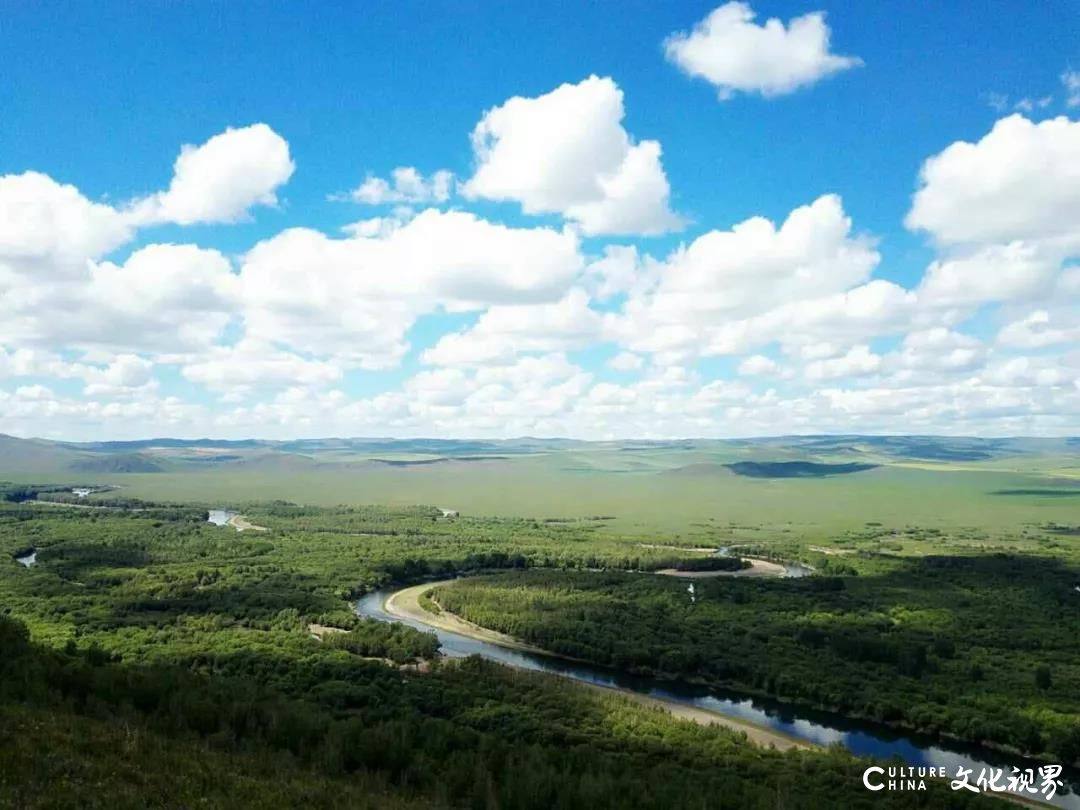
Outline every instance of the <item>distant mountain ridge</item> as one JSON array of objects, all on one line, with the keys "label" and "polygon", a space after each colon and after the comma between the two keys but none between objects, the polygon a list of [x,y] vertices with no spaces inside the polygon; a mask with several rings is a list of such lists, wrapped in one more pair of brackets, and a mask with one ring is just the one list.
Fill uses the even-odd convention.
[{"label": "distant mountain ridge", "polygon": [[0,473],[28,475],[71,473],[127,474],[215,470],[292,471],[372,468],[420,470],[448,461],[511,463],[520,458],[565,453],[574,465],[574,453],[612,453],[624,459],[623,469],[682,469],[685,475],[737,473],[754,477],[808,477],[858,471],[874,465],[909,462],[943,464],[975,463],[1030,454],[1076,456],[1080,437],[1054,438],[1022,437],[1000,438],[847,434],[718,439],[591,441],[564,438],[454,439],[424,437],[408,439],[334,437],[290,440],[158,438],[85,442],[57,441],[0,434]]}]

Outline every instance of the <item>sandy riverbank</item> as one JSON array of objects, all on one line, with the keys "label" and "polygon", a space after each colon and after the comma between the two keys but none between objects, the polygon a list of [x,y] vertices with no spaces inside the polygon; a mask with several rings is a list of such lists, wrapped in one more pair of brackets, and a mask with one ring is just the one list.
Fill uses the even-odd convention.
[{"label": "sandy riverbank", "polygon": [[246,530],[251,530],[260,532],[267,531],[267,527],[260,526],[252,524],[243,515],[233,515],[227,520],[227,525],[234,527],[238,532],[242,532]]},{"label": "sandy riverbank", "polygon": [[314,623],[310,623],[307,628],[310,635],[320,640],[329,635],[340,634],[348,632],[346,629]]},{"label": "sandy riverbank", "polygon": [[395,617],[419,622],[437,629],[444,630],[512,649],[535,653],[545,653],[542,649],[518,640],[510,636],[474,624],[446,611],[436,614],[425,610],[419,603],[419,599],[422,594],[440,586],[451,584],[455,580],[444,580],[406,588],[391,595],[384,605],[385,611]]},{"label": "sandy riverbank", "polygon": [[586,687],[604,691],[617,693],[639,704],[663,709],[676,718],[687,720],[702,725],[717,725],[744,733],[750,742],[763,747],[772,747],[780,750],[817,748],[812,744],[744,721],[740,721],[719,713],[683,704],[663,700],[621,688],[581,683]]},{"label": "sandy riverbank", "polygon": [[[550,655],[541,649],[504,634],[478,626],[446,611],[436,614],[427,611],[418,603],[421,595],[439,586],[450,584],[455,580],[444,580],[411,587],[395,592],[387,600],[383,608],[387,613],[398,618],[411,620],[436,628],[512,649],[528,652]],[[749,740],[758,745],[785,750],[793,748],[814,748],[811,744],[765,728],[718,713],[679,703],[658,699],[626,689],[576,682],[585,687],[619,694],[643,705],[660,707],[675,717],[704,725],[718,725],[745,733]]]}]

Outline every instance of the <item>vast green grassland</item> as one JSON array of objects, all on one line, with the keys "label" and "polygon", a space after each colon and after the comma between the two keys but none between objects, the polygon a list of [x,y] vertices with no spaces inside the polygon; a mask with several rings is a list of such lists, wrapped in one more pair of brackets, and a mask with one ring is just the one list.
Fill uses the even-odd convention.
[{"label": "vast green grassland", "polygon": [[[796,531],[808,539],[820,540],[875,520],[886,525],[947,529],[966,527],[1002,535],[1021,531],[1027,525],[1080,516],[1080,459],[1074,446],[1057,440],[956,440],[856,437],[820,437],[752,442],[600,443],[525,441],[515,443],[423,442],[372,443],[339,441],[301,442],[272,447],[195,449],[139,443],[138,456],[159,465],[161,472],[114,473],[117,457],[132,458],[132,447],[93,449],[33,445],[0,437],[0,480],[71,483],[84,480],[117,486],[129,496],[151,500],[229,504],[280,499],[313,505],[378,504],[402,506],[425,502],[475,516],[558,517],[612,516],[606,527],[616,532],[686,534],[705,521]],[[755,478],[738,475],[728,465],[748,461],[878,465],[863,472],[817,478]],[[78,472],[88,461],[107,471],[98,473]],[[54,459],[62,449],[70,458]]]},{"label": "vast green grassland", "polygon": [[[995,468],[962,469],[886,466],[856,474],[812,479],[744,478],[721,466],[634,471],[577,468],[558,455],[486,462],[447,462],[409,467],[364,466],[304,471],[223,470],[95,475],[93,481],[120,487],[124,494],[150,500],[228,504],[280,499],[315,505],[374,503],[399,506],[426,502],[471,515],[537,517],[614,515],[610,530],[689,535],[699,523],[710,521],[795,530],[808,539],[821,540],[874,520],[892,526],[916,525],[929,528],[969,527],[1001,534],[1016,533],[1026,526],[1080,514],[1080,486],[1067,487],[1047,480],[1073,480],[1042,472],[1003,471]],[[80,478],[66,472],[49,479],[67,483]]]}]

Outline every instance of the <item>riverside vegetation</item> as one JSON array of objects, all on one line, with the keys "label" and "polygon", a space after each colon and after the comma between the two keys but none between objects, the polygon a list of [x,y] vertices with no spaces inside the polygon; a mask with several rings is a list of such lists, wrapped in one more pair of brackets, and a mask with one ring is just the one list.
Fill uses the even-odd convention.
[{"label": "riverside vegetation", "polygon": [[696,580],[694,601],[688,600],[684,583],[618,572],[533,571],[473,578],[438,588],[431,596],[441,608],[556,653],[630,672],[731,688],[815,706],[921,732],[1051,757],[1066,764],[1080,761],[1080,593],[1076,593],[1077,569],[1052,559],[996,554],[970,557],[934,556],[904,560],[870,560],[863,575],[774,579]]},{"label": "riverside vegetation", "polygon": [[[1032,724],[1023,746],[1063,752],[1076,717],[1076,640],[1065,633],[1074,605],[1054,602],[1055,586],[1077,570],[1045,555],[986,562],[989,571],[960,571],[969,605],[947,633],[950,593],[919,588],[944,577],[905,562],[845,557],[835,568],[859,573],[787,582],[724,578],[699,582],[701,614],[682,616],[685,583],[636,573],[691,563],[701,555],[606,531],[604,519],[444,518],[437,508],[305,507],[281,502],[242,505],[243,514],[269,531],[255,535],[205,523],[207,505],[140,502],[106,493],[72,507],[21,494],[0,506],[0,605],[0,807],[267,806],[532,808],[536,807],[962,807],[981,801],[938,784],[919,794],[869,794],[860,783],[863,762],[838,749],[779,752],[754,747],[735,731],[686,723],[630,700],[474,659],[439,662],[433,635],[356,618],[349,601],[378,586],[458,573],[506,572],[439,592],[439,602],[495,626],[490,608],[501,603],[512,631],[553,649],[566,642],[599,661],[611,649],[612,616],[621,609],[623,642],[614,665],[691,678],[737,682],[760,690],[839,706],[828,664],[841,659],[876,678],[850,710],[865,713],[880,686],[880,706],[893,705],[897,691],[885,689],[889,672],[898,672],[930,706],[950,684],[968,683],[977,663],[992,704],[962,700],[954,713],[984,722],[1010,695]],[[1002,608],[968,630],[1007,637],[1012,624],[992,629],[1043,583],[1026,648],[1014,637],[1013,662],[996,658],[1004,643],[971,660],[960,629],[1012,577]],[[865,655],[856,641],[879,637],[901,650],[919,640],[928,645],[920,672],[905,672],[907,653]],[[701,647],[707,638],[747,651],[747,672],[717,669],[724,661]],[[522,607],[541,599],[550,607],[545,622],[529,622]],[[804,624],[821,632],[820,644],[799,635],[798,612],[823,617]],[[819,694],[793,694],[789,683],[796,677],[814,682]],[[874,596],[873,584],[895,576],[894,597]],[[683,619],[692,623],[689,644],[670,632]],[[35,548],[37,564],[25,569],[13,559]],[[312,639],[310,624],[347,631]],[[837,644],[831,620],[855,646]],[[428,673],[409,666],[420,658],[432,661]],[[750,631],[749,611],[761,611],[761,623]],[[1047,677],[1025,670],[1033,661],[1047,669]],[[1010,735],[1018,720],[1010,713],[1002,720]]]}]

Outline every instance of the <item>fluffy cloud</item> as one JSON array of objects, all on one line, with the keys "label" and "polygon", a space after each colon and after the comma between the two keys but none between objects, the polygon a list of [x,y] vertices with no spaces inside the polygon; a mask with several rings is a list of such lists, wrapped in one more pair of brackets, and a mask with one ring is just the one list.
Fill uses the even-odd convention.
[{"label": "fluffy cloud", "polygon": [[750,356],[741,361],[737,369],[737,373],[742,376],[770,376],[776,374],[780,371],[779,365],[771,359],[765,356],[759,354]]},{"label": "fluffy cloud", "polygon": [[235,222],[247,217],[252,206],[273,206],[277,204],[276,190],[291,177],[295,167],[290,157],[288,143],[263,122],[238,129],[229,128],[199,146],[184,145],[174,164],[174,173],[169,189],[132,203],[127,214],[131,221],[141,225],[165,222],[187,225],[196,223]]},{"label": "fluffy cloud", "polygon": [[969,254],[933,262],[928,268],[918,290],[919,298],[929,306],[971,306],[996,301],[1015,301],[1039,297],[1049,292],[1054,286],[1060,262],[1049,257],[1035,245],[1017,241],[1004,245],[990,245]]},{"label": "fluffy cloud", "polygon": [[152,376],[154,365],[151,361],[133,354],[124,354],[116,356],[105,368],[88,366],[80,374],[86,382],[84,394],[89,397],[115,397],[130,396],[148,389],[156,389],[156,381]]},{"label": "fluffy cloud", "polygon": [[133,352],[180,352],[210,345],[224,328],[236,306],[237,283],[228,262],[220,253],[191,246],[162,244],[146,246],[132,254],[123,264],[89,262],[81,278],[63,278],[19,285],[14,294],[0,300],[0,341],[15,345],[22,344],[48,347],[97,348]]},{"label": "fluffy cloud", "polygon": [[1070,258],[1080,255],[1080,124],[1062,117],[1035,123],[1017,114],[998,121],[987,135],[975,143],[956,142],[925,162],[906,225],[930,233],[942,255],[929,266],[916,293],[924,321],[961,322],[987,304],[997,304],[1008,323],[997,336],[999,346],[1030,349],[1069,341],[1076,334],[1068,321],[1078,315],[1066,302],[1075,301],[1080,290],[1080,271],[1068,266]]},{"label": "fluffy cloud", "polygon": [[640,356],[630,352],[621,352],[616,355],[608,362],[608,366],[614,370],[626,372],[637,371],[644,367],[645,363],[644,359]]},{"label": "fluffy cloud", "polygon": [[[187,245],[160,244],[147,246],[133,253],[123,265],[104,263],[94,268],[89,292],[97,315],[93,328],[103,330],[96,339],[91,333],[70,342],[93,344],[111,343],[155,348],[168,346],[199,347],[208,345],[218,337],[236,308],[237,283],[227,259],[220,252]],[[108,317],[108,326],[102,329],[102,316]]]},{"label": "fluffy cloud", "polygon": [[926,231],[941,245],[954,247],[1012,243],[1018,240],[1065,252],[1080,248],[1080,123],[1061,117],[1034,123],[1018,114],[999,120],[988,134],[976,143],[958,141],[925,162],[920,173],[920,185],[905,223],[910,228]]},{"label": "fluffy cloud", "polygon": [[562,300],[550,304],[490,307],[470,330],[444,335],[433,348],[425,352],[422,358],[424,362],[439,365],[479,365],[506,361],[521,353],[562,351],[585,347],[599,338],[602,331],[602,317],[590,308],[588,295],[582,289],[572,289]]},{"label": "fluffy cloud", "polygon": [[1022,317],[1008,323],[998,332],[996,340],[1002,346],[1014,349],[1040,349],[1051,346],[1080,342],[1080,306],[1053,310],[1037,309]]},{"label": "fluffy cloud", "polygon": [[843,333],[853,321],[859,328],[891,309],[894,318],[904,292],[885,282],[866,283],[880,258],[870,238],[852,235],[852,226],[837,196],[825,195],[809,205],[795,209],[779,227],[763,217],[750,218],[727,231],[711,231],[677,250],[653,270],[654,285],[631,296],[620,314],[610,319],[609,332],[634,351],[667,353],[674,356],[739,353],[780,338],[790,340],[824,332]]},{"label": "fluffy cloud", "polygon": [[605,438],[631,436],[648,438],[743,433],[747,427],[747,416],[756,407],[771,400],[773,394],[757,395],[744,383],[719,380],[704,383],[697,374],[679,366],[670,366],[663,368],[653,368],[639,380],[625,384],[595,383],[575,404],[567,420],[574,425],[573,435]]},{"label": "fluffy cloud", "polygon": [[404,335],[418,316],[439,306],[456,311],[469,311],[502,304],[546,303],[559,300],[584,265],[575,235],[546,228],[518,229],[494,224],[465,212],[428,210],[383,236],[333,239],[310,229],[291,229],[256,245],[244,259],[240,273],[246,334],[259,341],[283,343],[301,352],[336,356],[368,369],[395,365],[405,350]]},{"label": "fluffy cloud", "polygon": [[606,245],[603,251],[603,255],[589,262],[586,267],[583,280],[586,287],[596,300],[605,301],[619,295],[643,291],[656,282],[663,265],[647,255],[640,256],[636,247],[627,245]]},{"label": "fluffy cloud", "polygon": [[1076,368],[1065,368],[1058,365],[1055,358],[1037,357],[1014,357],[992,364],[979,375],[978,382],[1010,389],[1014,389],[1022,387],[1048,389],[1055,388],[1075,388],[1078,378]]},{"label": "fluffy cloud", "polygon": [[254,388],[269,387],[319,386],[339,381],[343,374],[341,368],[330,362],[307,359],[246,338],[234,346],[217,346],[183,367],[182,374],[188,380],[202,384],[212,389],[237,394],[247,393]]},{"label": "fluffy cloud", "polygon": [[121,214],[109,206],[89,201],[73,186],[58,183],[46,175],[35,172],[0,176],[0,290],[15,283],[17,274],[34,278],[85,275],[90,260],[107,254],[130,239],[133,233]]},{"label": "fluffy cloud", "polygon": [[762,25],[755,24],[755,13],[747,2],[730,2],[715,9],[689,32],[674,33],[664,41],[666,57],[690,76],[702,78],[716,86],[721,100],[731,99],[737,92],[756,93],[769,97],[788,94],[839,72],[863,64],[859,58],[834,54],[830,50],[830,32],[823,12],[814,12],[792,19],[786,27],[780,19],[770,18]]},{"label": "fluffy cloud", "polygon": [[446,170],[437,171],[425,179],[415,167],[399,167],[394,169],[390,180],[369,175],[361,185],[344,196],[353,201],[366,204],[376,205],[388,203],[402,203],[413,204],[434,202],[441,203],[448,200],[452,191],[454,174]]},{"label": "fluffy cloud", "polygon": [[[87,200],[75,189],[34,173],[0,178],[0,215],[17,226],[0,232],[0,342],[40,353],[42,349],[148,353],[161,362],[182,364],[187,379],[230,394],[293,383],[320,385],[336,381],[347,367],[381,368],[396,364],[406,350],[405,334],[420,315],[438,310],[473,311],[496,307],[484,323],[498,323],[500,305],[556,304],[584,266],[575,233],[544,228],[508,228],[462,212],[404,211],[347,229],[351,238],[335,239],[313,230],[292,229],[257,244],[243,259],[238,274],[222,254],[190,245],[147,245],[117,263],[100,258],[134,238],[133,226],[167,220],[186,222],[235,219],[252,205],[274,203],[274,189],[293,171],[287,144],[263,124],[241,130],[228,130],[200,147],[184,147],[171,188],[122,211]],[[398,172],[395,191],[412,197],[420,192],[410,172]],[[216,345],[230,322],[241,333],[241,343],[228,347]],[[437,174],[424,192],[442,196],[443,176]],[[93,383],[96,393],[125,387],[103,379]],[[570,301],[588,311],[587,297]]]},{"label": "fluffy cloud", "polygon": [[106,355],[100,363],[87,362],[91,355],[87,353],[79,362],[68,361],[53,353],[25,348],[8,351],[0,345],[0,377],[47,377],[57,379],[82,379],[85,384],[83,392],[86,397],[121,397],[143,392],[157,386],[152,376],[154,365],[151,361],[134,354]]},{"label": "fluffy cloud", "polygon": [[526,435],[531,429],[551,433],[560,424],[585,392],[592,376],[569,361],[563,354],[554,353],[537,357],[524,357],[508,365],[481,367],[470,373],[454,367],[421,372],[403,385],[404,399],[400,406],[415,424],[432,425],[445,435]]},{"label": "fluffy cloud", "polygon": [[905,372],[907,380],[918,380],[923,375],[934,372],[959,372],[973,370],[982,364],[986,354],[982,342],[976,338],[940,326],[911,333],[905,337],[899,351],[888,358],[890,365]]},{"label": "fluffy cloud", "polygon": [[612,79],[593,76],[577,84],[564,84],[549,93],[535,98],[515,97],[486,112],[472,133],[477,169],[461,190],[466,198],[518,202],[527,214],[559,214],[578,224],[587,235],[622,234],[654,235],[680,227],[680,220],[669,208],[670,188],[660,160],[661,148],[657,141],[634,142],[621,123],[624,116],[623,93]]},{"label": "fluffy cloud", "polygon": [[[623,95],[611,80],[592,78],[537,98],[516,98],[484,115],[475,136],[478,164],[465,198],[515,200],[529,213],[562,215],[566,226],[509,227],[460,210],[413,209],[450,196],[450,175],[399,168],[387,181],[371,177],[356,193],[361,201],[399,206],[343,228],[344,236],[295,227],[260,241],[234,262],[218,251],[193,245],[149,244],[122,254],[142,223],[232,221],[275,198],[292,169],[287,145],[265,125],[227,132],[182,153],[171,188],[123,210],[87,199],[77,190],[34,172],[0,177],[0,405],[5,431],[72,436],[372,434],[472,436],[545,435],[672,437],[823,431],[1075,432],[1080,429],[1080,268],[1069,263],[1080,251],[1077,123],[1006,118],[978,142],[953,144],[925,163],[907,224],[932,236],[939,253],[912,290],[874,276],[879,260],[875,240],[858,232],[837,196],[826,194],[775,223],[760,216],[702,234],[662,256],[639,245],[606,244],[583,256],[580,236],[612,232],[651,233],[675,225],[657,143],[635,143],[623,127]],[[392,367],[448,313],[471,325],[437,336],[418,359],[431,367],[374,396],[359,399],[342,391],[366,370]],[[161,396],[155,370],[174,367],[196,397],[222,395],[213,407]],[[583,348],[607,358],[619,382],[600,382],[566,356]],[[734,378],[703,379],[697,360],[719,354],[740,357]],[[895,350],[880,349],[882,336],[903,336]],[[789,39],[801,28],[779,28]]]},{"label": "fluffy cloud", "polygon": [[875,372],[881,367],[882,358],[871,351],[867,345],[860,345],[851,348],[846,354],[838,357],[815,361],[807,365],[804,373],[809,380],[825,380],[848,377],[857,377]]},{"label": "fluffy cloud", "polygon": [[152,435],[187,436],[204,435],[211,418],[205,408],[174,397],[159,397],[151,391],[144,395],[121,400],[102,401],[91,397],[72,398],[59,396],[46,385],[21,386],[12,392],[0,390],[0,410],[5,416],[5,429],[17,434],[67,439],[73,434],[88,438],[145,438]]}]

